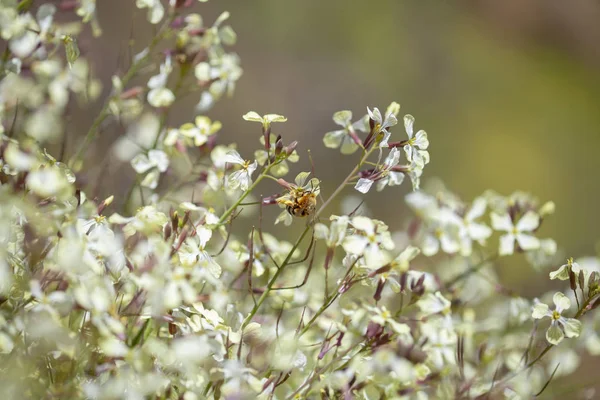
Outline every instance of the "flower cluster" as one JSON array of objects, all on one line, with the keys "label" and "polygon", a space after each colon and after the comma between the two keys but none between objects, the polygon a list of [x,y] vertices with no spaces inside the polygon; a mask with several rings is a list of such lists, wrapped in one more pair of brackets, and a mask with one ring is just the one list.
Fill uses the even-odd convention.
[{"label": "flower cluster", "polygon": [[[85,136],[68,151],[46,151],[72,135],[66,117],[74,108],[98,97],[100,86],[87,62],[79,56],[76,33],[89,27],[95,36],[102,34],[94,0],[47,2],[34,9],[30,1],[5,0],[0,6],[0,36],[8,43],[0,64],[0,398],[171,399],[329,399],[530,398],[551,385],[554,376],[573,374],[586,353],[599,355],[600,258],[590,257],[559,263],[557,243],[543,236],[543,222],[555,211],[553,202],[541,203],[522,191],[504,197],[490,190],[466,202],[440,185],[420,184],[424,168],[430,161],[428,136],[408,113],[403,118],[405,134],[395,135],[401,106],[394,101],[383,114],[375,107],[356,120],[350,110],[339,111],[332,116],[337,128],[323,135],[325,146],[357,160],[341,183],[319,179],[319,170],[288,175],[305,150],[285,135],[286,116],[250,111],[242,117],[256,130],[257,148],[249,152],[219,141],[223,124],[205,115],[212,105],[233,89],[241,74],[238,56],[225,50],[237,40],[224,12],[210,26],[188,8],[199,2],[191,0],[136,0],[157,32],[148,47],[132,58],[128,72],[112,78],[113,87]],[[402,229],[390,217],[372,218],[359,208],[333,210],[343,192],[367,194],[372,187],[391,192],[408,177],[413,187],[404,202],[415,214]],[[550,267],[548,278],[565,283],[560,289],[531,299],[506,286],[495,270],[506,257],[529,262],[537,272]],[[118,182],[129,182],[129,190],[111,192],[101,184],[109,178],[84,156],[99,131],[125,127],[100,165],[107,170],[119,166]],[[168,115],[181,96],[196,93],[199,103],[183,124],[173,124]],[[71,11],[81,18],[81,24],[63,24],[59,13]],[[135,76],[147,84],[133,86]],[[268,211],[279,208],[277,218]]]}]

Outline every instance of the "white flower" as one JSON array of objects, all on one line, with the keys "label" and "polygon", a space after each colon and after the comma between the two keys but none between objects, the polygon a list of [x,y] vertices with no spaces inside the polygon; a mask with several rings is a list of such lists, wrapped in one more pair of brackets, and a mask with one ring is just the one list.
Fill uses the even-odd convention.
[{"label": "white flower", "polygon": [[251,111],[243,115],[243,119],[247,121],[261,122],[264,129],[268,128],[272,122],[286,122],[287,118],[281,115],[275,114],[267,114],[261,117],[259,114],[253,111]]},{"label": "white flower", "polygon": [[147,155],[142,153],[139,154],[131,160],[131,165],[138,174],[143,174],[150,171],[144,178],[141,183],[142,186],[154,189],[157,187],[160,174],[161,173],[166,171],[169,165],[169,159],[166,153],[160,150],[150,150]]},{"label": "white flower", "polygon": [[221,274],[221,267],[208,253],[205,249],[208,242],[212,236],[212,231],[204,226],[197,227],[197,234],[195,237],[186,239],[179,254],[179,258],[183,267],[188,268],[192,268],[199,266],[208,270],[215,278],[219,278]]},{"label": "white flower", "polygon": [[227,178],[226,182],[229,188],[234,189],[240,188],[243,191],[247,191],[252,182],[252,175],[258,165],[256,160],[251,163],[242,159],[238,152],[234,150],[230,150],[225,157],[225,162],[233,164],[238,164],[242,168],[230,174]]},{"label": "white flower", "polygon": [[553,298],[553,301],[555,305],[555,310],[550,312],[548,305],[542,303],[538,303],[533,306],[532,315],[533,319],[541,319],[545,317],[551,318],[551,324],[546,333],[546,338],[549,343],[556,345],[560,343],[565,336],[569,338],[578,337],[580,334],[582,329],[582,325],[580,321],[574,318],[566,318],[561,315],[563,311],[570,307],[570,301],[562,292],[556,292]]},{"label": "white flower", "polygon": [[373,133],[377,136],[382,135],[381,139],[379,139],[379,147],[383,148],[388,147],[388,140],[391,134],[388,129],[389,128],[397,124],[397,119],[393,108],[388,108],[384,119],[376,106],[373,110],[367,109],[369,117],[374,123]]},{"label": "white flower", "polygon": [[379,307],[368,307],[367,309],[373,313],[370,320],[373,322],[383,326],[389,325],[393,331],[405,337],[410,337],[410,327],[406,324],[395,321],[393,315],[385,306]]},{"label": "white flower", "polygon": [[515,226],[510,216],[508,213],[500,215],[495,213],[491,214],[492,225],[493,229],[508,232],[500,238],[500,242],[499,255],[508,255],[513,254],[515,239],[522,250],[533,250],[539,248],[540,244],[539,240],[535,237],[529,234],[539,227],[540,220],[538,215],[534,211],[529,211],[524,214]]},{"label": "white flower", "polygon": [[404,148],[408,161],[413,162],[418,166],[423,166],[429,162],[429,153],[425,150],[429,147],[429,142],[427,138],[427,134],[424,130],[420,130],[415,134],[413,133],[414,117],[408,114],[404,118],[404,126],[409,139]]},{"label": "white flower", "polygon": [[557,279],[562,280],[569,280],[569,272],[571,271],[577,275],[581,269],[580,265],[576,262],[574,262],[573,258],[569,258],[566,264],[561,265],[558,270],[550,272],[549,276],[551,280]]},{"label": "white flower", "polygon": [[327,132],[322,140],[327,148],[336,148],[340,147],[341,154],[352,154],[359,148],[359,144],[357,142],[358,137],[356,136],[355,129],[357,129],[356,124],[362,124],[362,120],[352,125],[351,118],[352,120],[352,112],[348,110],[337,111],[333,116],[333,121],[344,129]]},{"label": "white flower", "polygon": [[207,142],[209,137],[220,130],[222,126],[221,122],[217,121],[212,122],[207,116],[196,116],[194,124],[190,123],[183,124],[179,129],[173,129],[169,131],[164,141],[165,145],[170,146],[174,145],[179,138],[181,137],[188,146],[194,145],[195,146],[202,146]]},{"label": "white flower", "polygon": [[357,216],[352,219],[351,223],[357,232],[351,236],[347,236],[344,240],[343,245],[344,250],[348,253],[356,255],[363,255],[366,267],[370,269],[377,269],[384,265],[385,261],[385,256],[382,249],[391,250],[395,247],[387,227],[383,223],[375,221],[363,216]]},{"label": "white flower", "polygon": [[391,263],[392,269],[402,273],[408,271],[410,262],[421,253],[420,249],[416,247],[409,245],[406,249],[401,252]]}]

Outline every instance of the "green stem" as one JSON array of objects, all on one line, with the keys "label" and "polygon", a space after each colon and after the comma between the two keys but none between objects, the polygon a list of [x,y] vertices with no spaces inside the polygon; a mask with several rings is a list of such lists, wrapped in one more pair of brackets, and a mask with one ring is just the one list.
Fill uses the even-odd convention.
[{"label": "green stem", "polygon": [[277,270],[271,279],[268,283],[266,288],[248,315],[244,320],[242,324],[242,329],[244,329],[251,321],[253,317],[264,302],[268,296],[274,285],[276,281],[290,261],[294,253],[306,235],[310,230],[310,225],[307,225],[302,233],[290,251],[281,265]]},{"label": "green stem", "polygon": [[[307,225],[279,268],[268,283],[265,290],[248,315],[244,320],[242,324],[242,329],[248,325],[260,307],[264,302],[270,293],[277,279],[281,274],[291,259],[293,254],[311,228],[311,224]],[[363,156],[359,162],[344,180],[323,204],[315,214],[314,218],[315,220],[332,201],[345,187],[347,182],[354,177],[371,154],[376,147],[372,147],[370,150],[363,154]],[[228,210],[230,214],[237,205],[243,200],[245,196],[242,196],[234,206]],[[225,220],[223,216],[221,220]]]}]

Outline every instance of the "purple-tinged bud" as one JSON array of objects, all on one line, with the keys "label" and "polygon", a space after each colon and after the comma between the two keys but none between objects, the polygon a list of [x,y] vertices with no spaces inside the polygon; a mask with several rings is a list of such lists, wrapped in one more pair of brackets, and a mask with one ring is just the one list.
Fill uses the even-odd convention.
[{"label": "purple-tinged bud", "polygon": [[266,128],[263,124],[263,134],[265,145],[265,149],[268,153],[270,150],[270,144],[271,146],[270,140],[270,136],[271,130],[270,126],[266,126]]},{"label": "purple-tinged bud", "polygon": [[281,135],[278,135],[276,141],[275,150],[275,154],[278,155],[282,152],[284,147]]},{"label": "purple-tinged bud", "polygon": [[373,297],[376,302],[377,302],[381,299],[381,295],[385,285],[386,281],[385,279],[379,279],[377,287]]},{"label": "purple-tinged bud", "polygon": [[284,151],[288,157],[294,152],[298,144],[298,141],[293,141],[285,147],[284,146]]}]

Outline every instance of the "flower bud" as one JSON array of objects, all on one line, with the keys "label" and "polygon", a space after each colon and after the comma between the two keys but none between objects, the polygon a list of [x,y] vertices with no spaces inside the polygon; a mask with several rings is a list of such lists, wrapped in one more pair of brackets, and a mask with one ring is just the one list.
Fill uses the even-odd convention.
[{"label": "flower bud", "polygon": [[298,141],[293,141],[285,147],[284,146],[284,150],[287,156],[289,157],[295,150],[298,144]]}]

